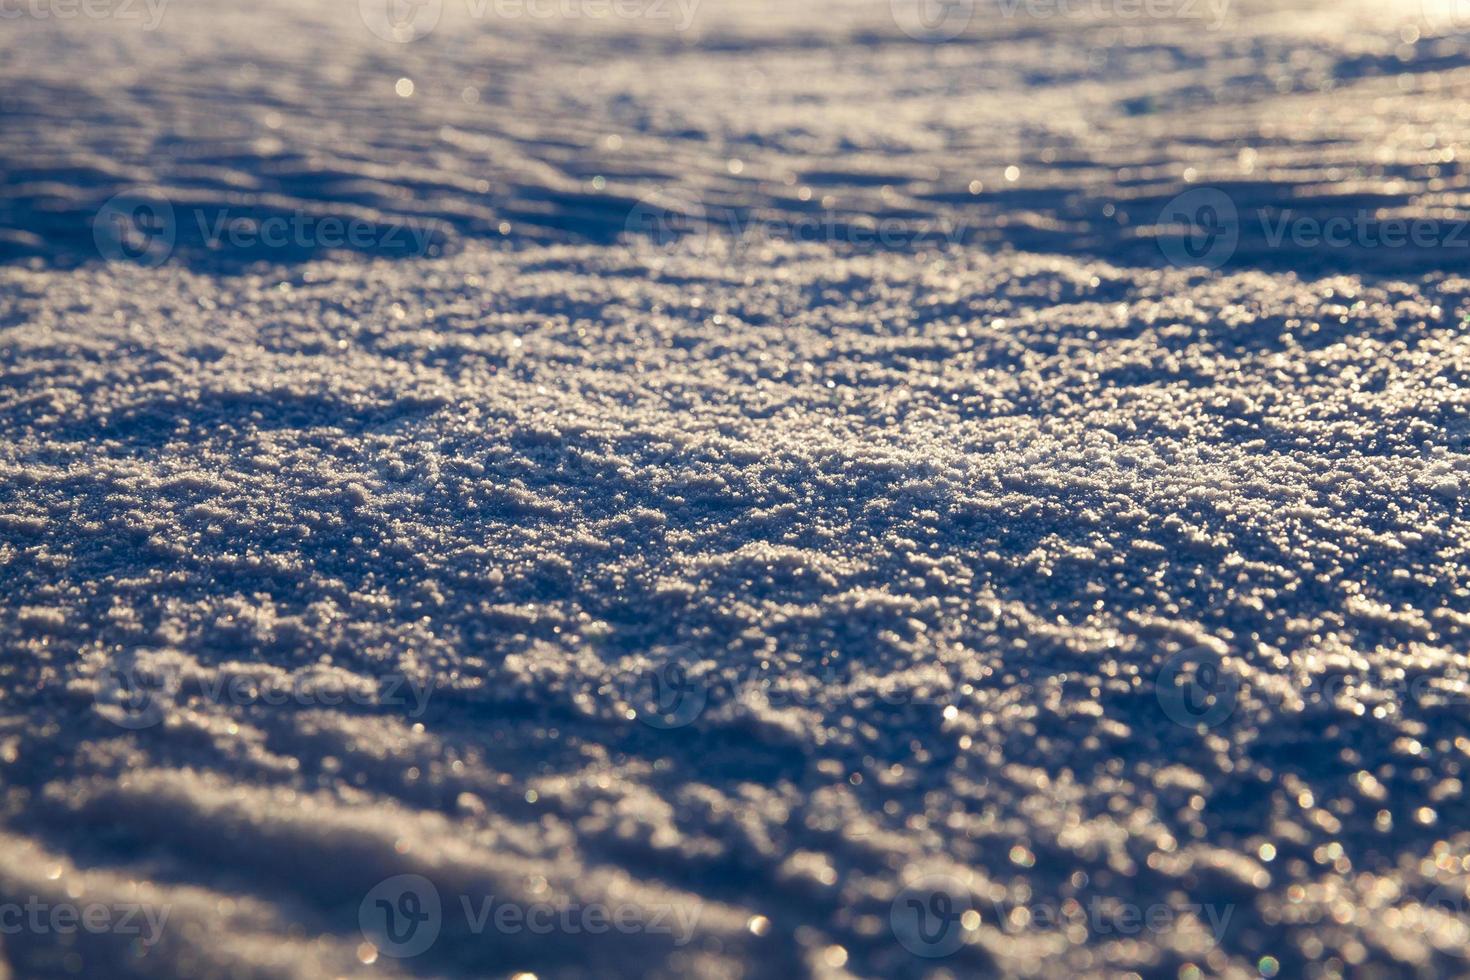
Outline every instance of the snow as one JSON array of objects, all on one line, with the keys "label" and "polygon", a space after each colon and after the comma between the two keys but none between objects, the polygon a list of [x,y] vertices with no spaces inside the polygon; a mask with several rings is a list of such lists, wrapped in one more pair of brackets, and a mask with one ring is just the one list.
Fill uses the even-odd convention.
[{"label": "snow", "polygon": [[[14,18],[0,41],[0,963],[26,976],[934,975],[1216,977],[1457,974],[1470,947],[1470,838],[1462,784],[1470,740],[1466,291],[1450,230],[1462,211],[1462,96],[1470,76],[1452,11],[1415,5],[1200,4],[1202,16],[1128,17],[1119,4],[985,6],[946,44],[885,3],[667,3],[627,19],[564,3],[555,17],[485,16],[450,0],[425,36],[398,42],[372,33],[353,4],[168,4],[151,31],[125,18]],[[1197,188],[1223,189],[1244,216],[1222,261],[1175,267],[1169,203]],[[1439,238],[1392,247],[1361,231],[1343,249],[1272,240],[1256,209],[1318,223],[1362,211],[1424,222]],[[141,201],[164,218],[141,250],[107,231]],[[90,906],[101,928],[59,928],[49,912]]]}]

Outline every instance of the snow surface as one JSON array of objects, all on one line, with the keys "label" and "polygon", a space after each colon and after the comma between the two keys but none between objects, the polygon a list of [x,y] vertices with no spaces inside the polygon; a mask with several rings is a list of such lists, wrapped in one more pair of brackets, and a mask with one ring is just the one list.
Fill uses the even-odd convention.
[{"label": "snow surface", "polygon": [[[947,44],[904,35],[888,4],[703,1],[686,31],[667,18],[474,18],[453,0],[430,35],[404,44],[374,37],[351,4],[170,5],[155,30],[114,20],[18,18],[0,24],[0,345],[0,951],[13,976],[1027,976],[1454,976],[1470,972],[1470,815],[1463,800],[1470,698],[1470,354],[1465,246],[1284,248],[1248,222],[1222,271],[1172,267],[1161,208],[1194,186],[1320,218],[1364,210],[1451,227],[1465,211],[1470,59],[1453,12],[1418,4],[1232,4],[1217,30],[1188,17],[1131,20],[1092,4],[1065,18],[987,5]],[[28,903],[148,907],[159,931],[8,929],[5,910]],[[108,200],[168,202],[170,249],[105,263]],[[414,950],[375,930],[408,890],[440,901],[432,944]],[[210,240],[219,220],[304,219],[288,246]],[[915,934],[912,909],[969,911],[946,949]],[[549,931],[474,919],[485,903],[559,913]],[[326,218],[369,229],[359,248],[324,248]],[[625,928],[588,929],[587,909],[626,915]]]}]

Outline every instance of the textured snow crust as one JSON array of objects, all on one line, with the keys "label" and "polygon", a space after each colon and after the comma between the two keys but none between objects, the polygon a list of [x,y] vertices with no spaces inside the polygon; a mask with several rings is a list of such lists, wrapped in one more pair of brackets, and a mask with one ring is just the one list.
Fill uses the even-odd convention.
[{"label": "textured snow crust", "polygon": [[[415,44],[378,42],[347,7],[194,4],[138,36],[111,24],[5,26],[0,113],[0,590],[0,903],[142,905],[168,914],[154,943],[112,930],[0,934],[12,976],[1147,976],[1460,976],[1467,971],[1470,834],[1462,781],[1470,752],[1469,286],[1444,248],[1301,254],[1244,243],[1226,273],[1166,268],[1148,225],[1171,196],[1201,182],[1341,212],[1360,202],[1452,220],[1461,59],[1436,35],[1403,41],[1415,11],[1241,9],[1225,31],[983,19],[950,45],[898,35],[886,6],[707,6],[684,35],[642,22],[444,26]],[[219,210],[435,222],[434,255],[346,255],[208,247],[191,214]],[[177,247],[161,266],[97,261],[91,221],[108,196],[141,187],[174,203]],[[419,875],[443,903],[433,944],[408,956],[366,928],[376,894],[400,875]],[[725,213],[775,229],[807,204],[833,222],[889,217],[913,232],[897,246],[730,235]],[[911,895],[932,909],[937,880],[967,911],[956,948],[941,951],[905,929]],[[704,209],[674,240],[623,233],[647,194]],[[483,904],[579,912],[546,931],[474,923]],[[1172,693],[1203,670],[1218,700],[1185,704]],[[629,928],[586,929],[588,908],[627,913]]]},{"label": "textured snow crust", "polygon": [[[986,913],[969,946],[938,965],[956,970],[1174,972],[1183,964],[1244,977],[1258,956],[1428,966],[1465,944],[1465,921],[1424,900],[1441,884],[1462,890],[1466,675],[1464,449],[1442,435],[1464,412],[1463,280],[1414,285],[1129,271],[1044,257],[841,256],[824,247],[779,247],[733,280],[716,260],[641,247],[471,248],[452,260],[308,266],[281,275],[220,280],[180,270],[5,271],[4,564],[6,591],[6,892],[142,893],[174,907],[172,926],[138,969],[195,976],[247,966],[266,975],[344,971],[358,943],[357,902],[383,876],[418,872],[450,895],[700,904],[697,940],[679,947],[647,937],[443,935],[415,970],[824,970],[835,945],[856,973],[916,972],[929,964],[894,944],[888,916],[898,888],[918,872],[951,875],[1004,908],[1100,900],[1234,909],[1218,944],[1199,921],[1138,938],[1019,929]],[[1204,645],[1242,685],[1234,712],[1212,728],[1176,724],[1157,697],[1159,669],[1175,652]],[[342,706],[208,698],[205,680],[275,673],[310,684],[370,689]],[[647,672],[678,662],[711,692],[703,713],[682,728],[645,726]],[[135,730],[107,690],[110,665],[120,656],[172,677]],[[373,695],[384,676],[410,678],[427,700]]]}]

